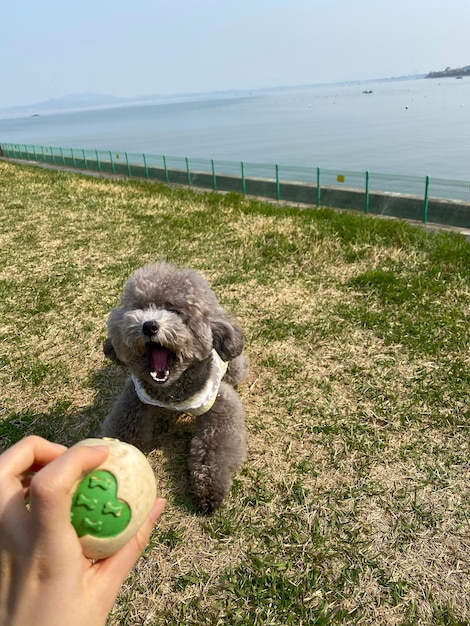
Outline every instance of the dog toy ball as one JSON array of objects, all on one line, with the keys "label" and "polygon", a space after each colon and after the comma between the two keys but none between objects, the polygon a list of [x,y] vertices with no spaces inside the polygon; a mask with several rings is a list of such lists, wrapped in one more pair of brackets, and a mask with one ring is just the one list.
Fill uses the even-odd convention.
[{"label": "dog toy ball", "polygon": [[156,483],[153,471],[145,456],[133,445],[109,438],[90,438],[77,443],[76,446],[87,446],[106,445],[109,449],[108,457],[100,466],[88,473],[74,485],[71,509],[71,522],[77,533],[84,555],[90,559],[102,559],[114,554],[136,534],[146,519],[154,504],[156,496]]}]

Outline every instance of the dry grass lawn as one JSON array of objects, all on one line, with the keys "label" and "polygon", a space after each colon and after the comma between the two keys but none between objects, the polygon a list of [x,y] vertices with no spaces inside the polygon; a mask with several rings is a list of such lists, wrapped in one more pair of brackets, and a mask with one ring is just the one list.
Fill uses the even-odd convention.
[{"label": "dry grass lawn", "polygon": [[109,309],[115,305],[127,276],[139,265],[162,258],[203,271],[224,304],[243,322],[251,371],[240,392],[246,407],[250,458],[237,476],[226,506],[211,517],[198,514],[191,505],[185,463],[193,422],[184,416],[166,432],[150,458],[167,506],[148,547],[124,585],[109,619],[109,625],[294,625],[331,624],[418,625],[470,623],[469,307],[470,246],[459,234],[428,233],[399,222],[324,210],[279,208],[233,195],[199,194],[140,182],[97,179],[0,162],[0,374],[1,378],[0,439],[2,449],[31,432],[69,445],[95,432],[123,383],[123,373],[104,359],[101,348]]}]

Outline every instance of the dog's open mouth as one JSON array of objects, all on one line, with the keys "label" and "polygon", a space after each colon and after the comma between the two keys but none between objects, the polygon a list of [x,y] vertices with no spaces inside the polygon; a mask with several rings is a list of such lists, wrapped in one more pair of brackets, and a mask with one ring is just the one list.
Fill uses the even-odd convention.
[{"label": "dog's open mouth", "polygon": [[166,348],[160,344],[152,342],[148,344],[148,348],[150,356],[151,369],[150,374],[154,381],[158,383],[165,383],[168,379],[170,375],[170,368],[172,357],[172,353]]}]

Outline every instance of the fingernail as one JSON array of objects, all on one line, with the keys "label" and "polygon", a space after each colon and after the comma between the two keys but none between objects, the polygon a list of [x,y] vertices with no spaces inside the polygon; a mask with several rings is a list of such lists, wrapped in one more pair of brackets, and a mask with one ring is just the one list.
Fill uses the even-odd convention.
[{"label": "fingernail", "polygon": [[155,523],[159,517],[166,505],[167,501],[166,499],[160,498],[159,497],[155,503],[149,515],[149,516],[153,523]]}]

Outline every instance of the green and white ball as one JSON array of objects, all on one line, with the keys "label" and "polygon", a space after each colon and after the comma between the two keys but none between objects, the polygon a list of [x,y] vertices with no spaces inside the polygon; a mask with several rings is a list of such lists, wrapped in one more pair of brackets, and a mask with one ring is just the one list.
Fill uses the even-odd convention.
[{"label": "green and white ball", "polygon": [[78,535],[84,555],[90,559],[102,559],[114,554],[138,532],[153,507],[156,496],[156,483],[154,473],[144,454],[134,446],[115,439],[105,438],[101,439],[93,438],[78,442],[75,446],[89,446],[106,445],[109,449],[108,457],[100,466],[85,475],[75,486],[73,491],[71,511],[71,521]]}]

